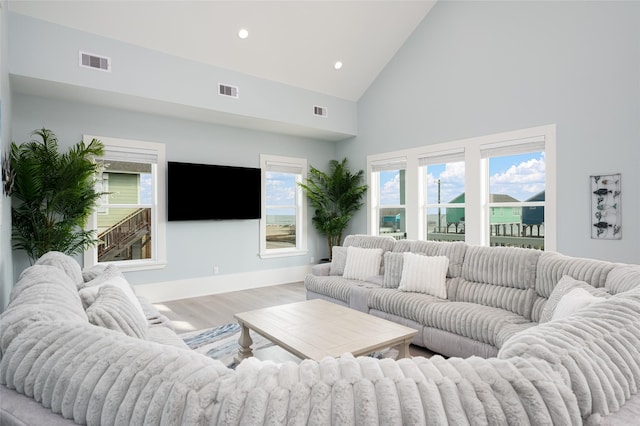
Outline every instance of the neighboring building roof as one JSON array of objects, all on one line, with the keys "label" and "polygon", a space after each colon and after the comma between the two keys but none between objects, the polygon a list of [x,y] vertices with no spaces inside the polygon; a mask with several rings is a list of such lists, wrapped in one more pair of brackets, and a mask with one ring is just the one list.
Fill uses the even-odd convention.
[{"label": "neighboring building roof", "polygon": [[524,200],[528,202],[539,201],[545,201],[545,192],[544,190],[532,196],[526,200]]},{"label": "neighboring building roof", "polygon": [[[520,201],[514,198],[509,195],[503,194],[490,194],[490,202],[494,203],[507,202],[518,202]],[[464,192],[459,195],[450,201],[450,203],[463,203],[465,200],[465,194]]]}]

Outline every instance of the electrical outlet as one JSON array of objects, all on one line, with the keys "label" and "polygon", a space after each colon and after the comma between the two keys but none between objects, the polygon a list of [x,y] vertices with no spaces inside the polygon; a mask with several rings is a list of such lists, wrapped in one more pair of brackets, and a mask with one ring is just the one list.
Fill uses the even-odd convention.
[{"label": "electrical outlet", "polygon": [[312,264],[315,262],[315,258],[314,257],[310,257],[309,262],[310,260],[311,265]]},{"label": "electrical outlet", "polygon": [[213,272],[214,276],[215,274],[219,274],[219,268],[218,266],[214,266],[213,268]]}]

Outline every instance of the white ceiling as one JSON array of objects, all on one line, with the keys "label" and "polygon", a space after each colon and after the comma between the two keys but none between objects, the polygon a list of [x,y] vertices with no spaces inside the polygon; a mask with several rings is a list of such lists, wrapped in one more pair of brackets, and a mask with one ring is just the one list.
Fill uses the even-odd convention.
[{"label": "white ceiling", "polygon": [[[357,101],[437,1],[401,0],[278,1],[158,0],[129,1],[117,0],[106,1],[90,0],[57,1],[13,0],[8,3],[11,11],[185,58],[353,101]],[[237,34],[240,28],[249,29],[249,37],[242,41]],[[338,60],[344,63],[342,70],[335,70],[332,65]]]}]

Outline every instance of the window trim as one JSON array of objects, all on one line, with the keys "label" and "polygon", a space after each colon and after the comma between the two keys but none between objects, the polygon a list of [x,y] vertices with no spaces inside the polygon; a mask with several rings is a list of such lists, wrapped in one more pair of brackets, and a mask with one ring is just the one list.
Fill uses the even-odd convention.
[{"label": "window trim", "polygon": [[308,166],[307,159],[303,158],[290,157],[262,154],[260,154],[262,201],[262,216],[260,220],[260,226],[259,257],[263,259],[275,258],[306,255],[308,251],[307,207],[307,203],[302,188],[296,185],[296,248],[267,249],[266,244],[267,209],[266,192],[266,175],[269,170],[271,164],[276,167],[282,166],[284,173],[286,169],[299,169],[301,172],[301,181],[304,181],[307,177]]},{"label": "window trim", "polygon": [[[511,146],[531,144],[540,139],[544,141],[546,184],[545,182],[545,251],[555,251],[557,247],[557,203],[556,182],[557,178],[556,151],[556,124],[540,126],[447,142],[367,156],[367,182],[370,188],[374,188],[372,180],[373,175],[372,164],[380,164],[400,158],[406,158],[406,215],[407,221],[406,230],[408,239],[424,239],[418,215],[422,214],[420,207],[423,203],[420,187],[419,158],[451,152],[460,149],[464,150],[465,172],[465,237],[467,243],[477,245],[489,245],[488,228],[482,224],[489,223],[489,207],[483,200],[488,200],[488,174],[486,161],[482,161],[481,149],[496,148],[507,148]],[[375,191],[368,191],[367,228],[371,235],[378,235],[377,226],[373,213]]]},{"label": "window trim", "polygon": [[[166,237],[166,194],[164,190],[166,186],[166,158],[165,145],[161,143],[88,135],[83,135],[83,140],[86,144],[95,138],[102,142],[106,150],[126,154],[126,153],[155,156],[155,186],[154,190],[155,210],[152,204],[153,224],[152,251],[153,255],[152,259],[141,259],[110,262],[97,262],[97,246],[87,250],[84,254],[84,267],[90,267],[99,264],[116,264],[121,271],[136,271],[158,269],[164,268],[167,264]],[[90,217],[87,225],[88,229],[97,229],[97,214],[95,210]]]}]

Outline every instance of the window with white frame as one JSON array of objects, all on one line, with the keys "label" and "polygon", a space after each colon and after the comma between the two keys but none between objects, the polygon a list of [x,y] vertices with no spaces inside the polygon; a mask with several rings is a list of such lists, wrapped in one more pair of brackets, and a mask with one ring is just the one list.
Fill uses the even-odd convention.
[{"label": "window with white frame", "polygon": [[490,211],[491,220],[488,225],[488,237],[490,245],[510,246],[514,245],[533,248],[544,249],[545,221],[544,217],[546,172],[545,155],[545,142],[542,136],[518,140],[482,145],[480,151],[483,167],[487,174],[484,179],[488,184],[488,190],[484,193],[489,196],[483,202]]},{"label": "window with white frame", "polygon": [[[402,229],[408,239],[423,239],[444,241],[463,240],[471,244],[528,247],[550,250],[556,250],[556,201],[555,125],[549,125],[368,156],[369,211],[368,226],[372,235],[382,235],[388,228],[384,227],[384,218],[393,216],[386,208],[392,206],[405,214],[399,217]],[[383,195],[387,188],[395,188],[396,197],[386,205]],[[404,167],[397,167],[399,161]],[[389,170],[390,176],[384,175]]]},{"label": "window with white frame", "polygon": [[302,191],[298,184],[306,180],[307,170],[307,159],[266,155],[260,155],[262,174],[263,201],[262,216],[260,223],[260,256],[264,258],[295,255],[304,255],[307,251],[306,206]]},{"label": "window with white frame", "polygon": [[371,210],[373,233],[377,235],[391,236],[397,239],[406,239],[406,158],[395,158],[372,164],[370,168],[371,172],[371,187],[372,201]]},{"label": "window with white frame", "polygon": [[426,203],[422,206],[421,225],[423,238],[428,240],[443,241],[464,241],[465,237],[465,166],[463,150],[455,150],[448,152],[434,152],[419,158],[420,173],[422,177],[421,194]]},{"label": "window with white frame", "polygon": [[105,264],[116,263],[121,270],[138,270],[164,267],[166,263],[165,231],[166,225],[166,212],[164,192],[157,189],[165,187],[165,144],[89,136],[84,136],[85,143],[95,138],[101,141],[105,148],[105,155],[97,160],[102,164],[101,173],[96,179],[97,190],[106,193],[100,198],[99,205],[89,221],[91,229],[96,230],[99,245],[85,252],[85,266],[92,266],[99,263]]}]

